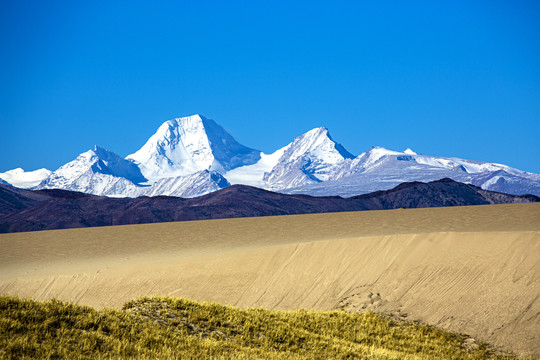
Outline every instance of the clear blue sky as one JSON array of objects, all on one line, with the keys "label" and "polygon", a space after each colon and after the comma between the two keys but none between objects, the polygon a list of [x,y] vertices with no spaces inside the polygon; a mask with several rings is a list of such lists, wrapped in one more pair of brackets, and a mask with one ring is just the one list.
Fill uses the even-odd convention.
[{"label": "clear blue sky", "polygon": [[259,1],[176,1],[155,3],[151,1],[0,1],[0,172],[22,166],[26,171],[44,167],[54,170],[96,144],[125,156],[137,150],[161,123],[171,118],[200,113],[217,121],[243,144],[269,152],[289,143],[294,137],[320,125],[328,127],[333,137],[356,156],[375,144],[399,151],[408,147],[423,154],[498,162],[540,174],[540,1],[327,1],[323,2]]}]

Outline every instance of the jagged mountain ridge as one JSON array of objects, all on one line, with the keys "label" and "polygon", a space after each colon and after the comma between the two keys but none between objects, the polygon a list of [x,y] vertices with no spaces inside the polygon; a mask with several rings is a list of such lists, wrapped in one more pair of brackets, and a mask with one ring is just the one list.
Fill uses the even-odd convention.
[{"label": "jagged mountain ridge", "polygon": [[125,159],[105,149],[97,147],[80,155],[73,161],[59,168],[34,189],[61,189],[97,195],[116,197],[132,197],[166,195],[173,196],[192,197],[218,190],[230,185],[225,178],[215,171],[203,170],[183,176],[178,176],[159,179],[150,185],[147,184],[148,180],[143,176],[138,166],[133,162]]},{"label": "jagged mountain ridge", "polygon": [[434,182],[426,183],[404,183],[391,190],[377,192],[348,198],[335,197],[315,197],[307,195],[288,195],[242,185],[234,185],[203,196],[189,199],[165,196],[130,198],[110,198],[56,189],[34,190],[22,190],[6,185],[0,185],[0,232],[12,232],[84,227],[211,219],[262,216],[389,209],[473,205],[539,202],[540,198],[532,195],[517,196],[486,191],[472,185],[458,183],[450,179],[443,179]]},{"label": "jagged mountain ridge", "polygon": [[403,152],[392,151],[379,147],[373,147],[346,164],[339,173],[332,180],[319,184],[308,184],[304,186],[284,190],[284,192],[292,194],[299,193],[307,193],[318,196],[338,195],[347,197],[392,188],[404,182],[418,181],[423,182],[438,180],[442,178],[450,178],[456,181],[475,185],[484,189],[512,194],[531,194],[540,195],[540,175],[526,172],[505,165],[447,157],[436,157],[424,155],[418,155],[409,149]]},{"label": "jagged mountain ridge", "polygon": [[[339,195],[347,197],[370,192],[389,189],[401,183],[411,181],[432,181],[447,177],[457,181],[476,185],[484,189],[514,194],[540,194],[540,175],[526,172],[500,164],[454,158],[420,155],[409,149],[402,152],[375,146],[355,157],[340,144],[334,141],[325,127],[315,128],[296,138],[289,144],[268,155],[240,144],[216,122],[201,115],[194,115],[165,121],[139,150],[124,159],[110,151],[97,147],[80,155],[74,160],[51,173],[40,173],[44,178],[36,187],[26,186],[21,187],[41,189],[56,188],[114,197],[130,197],[164,195],[192,197],[218,190],[232,184],[243,184],[291,194],[307,194],[323,196]],[[0,176],[9,183],[6,178],[7,172]]]}]

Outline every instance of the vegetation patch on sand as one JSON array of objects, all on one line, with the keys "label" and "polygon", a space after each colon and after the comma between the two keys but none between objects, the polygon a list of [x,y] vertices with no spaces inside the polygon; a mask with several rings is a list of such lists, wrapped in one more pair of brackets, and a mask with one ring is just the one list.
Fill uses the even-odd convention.
[{"label": "vegetation patch on sand", "polygon": [[122,310],[98,310],[55,300],[42,302],[0,296],[0,358],[5,359],[107,359],[111,358],[164,359],[176,358],[271,359],[359,359],[466,359],[513,358],[513,356],[496,354],[485,344],[470,345],[470,337],[411,322],[395,321],[373,313],[354,314],[341,311],[274,311],[262,309],[242,309],[211,303],[202,303],[179,298],[146,297],[126,303]]}]

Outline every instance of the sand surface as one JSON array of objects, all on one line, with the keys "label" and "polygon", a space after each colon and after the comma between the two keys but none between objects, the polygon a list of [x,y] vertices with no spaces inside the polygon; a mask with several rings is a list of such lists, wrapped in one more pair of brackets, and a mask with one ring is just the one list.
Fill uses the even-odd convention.
[{"label": "sand surface", "polygon": [[327,310],[341,308],[351,311],[375,310],[418,320],[454,331],[458,331],[522,354],[540,355],[540,204],[514,204],[445,208],[415,209],[216,220],[20,233],[0,235],[0,293],[42,299],[56,298],[96,307],[120,307],[125,301],[143,295],[172,295],[239,306],[284,309],[306,308]]}]

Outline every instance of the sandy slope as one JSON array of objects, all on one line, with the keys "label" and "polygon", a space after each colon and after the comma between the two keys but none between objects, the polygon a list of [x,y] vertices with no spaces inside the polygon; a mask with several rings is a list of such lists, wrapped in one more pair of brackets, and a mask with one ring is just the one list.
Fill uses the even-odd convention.
[{"label": "sandy slope", "polygon": [[459,331],[521,353],[540,353],[540,203],[465,207],[397,210],[204,221],[64,230],[0,235],[0,293],[45,299],[54,297],[97,307],[119,306],[128,299],[147,294],[172,295],[242,306],[259,306],[284,309],[303,308],[327,309],[342,308],[353,311],[373,310],[401,314],[452,330]]}]

